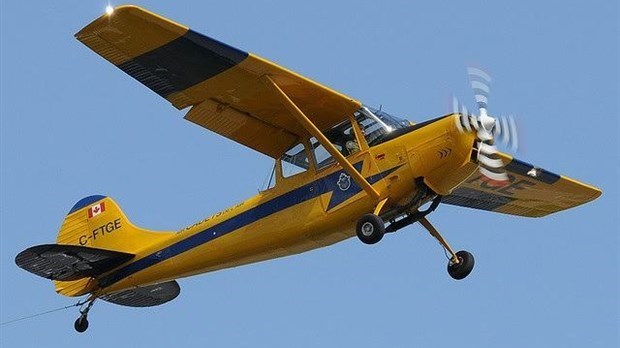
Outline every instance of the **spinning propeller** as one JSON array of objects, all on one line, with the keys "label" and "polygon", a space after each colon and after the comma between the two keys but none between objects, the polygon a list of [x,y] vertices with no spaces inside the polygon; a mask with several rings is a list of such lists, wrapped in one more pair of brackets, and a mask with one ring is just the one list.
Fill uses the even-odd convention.
[{"label": "spinning propeller", "polygon": [[481,69],[470,67],[467,69],[471,86],[474,92],[479,111],[479,116],[470,114],[465,106],[459,103],[459,101],[453,96],[453,113],[460,113],[460,117],[456,121],[457,128],[462,132],[469,132],[476,131],[478,142],[477,141],[479,169],[480,173],[492,181],[501,182],[508,181],[508,175],[503,171],[504,163],[497,155],[498,151],[495,141],[500,141],[502,146],[514,152],[518,147],[518,140],[514,118],[510,115],[506,117],[495,118],[488,115],[488,99],[490,92],[491,77]]}]

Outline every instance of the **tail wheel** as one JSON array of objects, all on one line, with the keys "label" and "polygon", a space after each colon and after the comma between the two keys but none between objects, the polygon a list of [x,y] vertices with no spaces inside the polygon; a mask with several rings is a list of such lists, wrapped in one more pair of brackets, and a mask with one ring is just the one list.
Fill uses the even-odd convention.
[{"label": "tail wheel", "polygon": [[385,225],[382,219],[378,216],[374,214],[364,214],[359,220],[356,227],[356,233],[358,237],[363,243],[368,244],[374,244],[380,241],[385,233]]},{"label": "tail wheel", "polygon": [[87,329],[89,325],[87,318],[87,317],[82,315],[75,321],[74,326],[75,330],[80,333],[85,332]]},{"label": "tail wheel", "polygon": [[455,263],[450,261],[447,268],[449,275],[454,279],[459,280],[463,279],[469,275],[473,269],[475,264],[475,260],[472,254],[464,250],[461,250],[456,253],[459,263]]}]

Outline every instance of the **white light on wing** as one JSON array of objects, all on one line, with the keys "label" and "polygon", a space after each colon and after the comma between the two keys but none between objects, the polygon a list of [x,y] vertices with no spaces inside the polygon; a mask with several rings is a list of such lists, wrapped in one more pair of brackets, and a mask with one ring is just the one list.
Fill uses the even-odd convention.
[{"label": "white light on wing", "polygon": [[113,11],[114,13],[114,9],[111,5],[107,5],[105,11],[107,15],[112,15]]}]

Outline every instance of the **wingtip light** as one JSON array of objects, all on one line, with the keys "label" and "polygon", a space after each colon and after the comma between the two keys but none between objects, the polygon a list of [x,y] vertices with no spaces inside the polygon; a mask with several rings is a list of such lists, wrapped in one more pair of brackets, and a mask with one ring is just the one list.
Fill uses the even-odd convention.
[{"label": "wingtip light", "polygon": [[112,15],[114,11],[114,9],[111,5],[107,5],[105,11],[107,15]]}]

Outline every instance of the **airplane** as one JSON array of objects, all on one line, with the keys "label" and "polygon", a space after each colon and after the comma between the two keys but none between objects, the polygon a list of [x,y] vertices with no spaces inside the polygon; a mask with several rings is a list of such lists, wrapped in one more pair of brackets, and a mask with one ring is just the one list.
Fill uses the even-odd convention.
[{"label": "airplane", "polygon": [[[176,231],[153,231],[133,225],[113,199],[99,194],[82,198],[71,208],[62,223],[55,243],[30,247],[17,255],[14,262],[25,270],[53,281],[58,294],[73,297],[87,296],[77,304],[80,314],[73,327],[80,333],[88,329],[88,313],[97,299],[120,305],[138,307],[158,306],[176,298],[181,291],[176,279],[305,252],[357,236],[365,244],[376,244],[386,235],[417,222],[439,241],[449,256],[447,271],[457,281],[468,276],[474,267],[474,256],[465,250],[455,251],[427,217],[442,203],[518,216],[540,217],[584,204],[600,196],[602,190],[519,160],[497,150],[495,141],[500,139],[502,122],[488,114],[485,95],[477,96],[479,115],[458,111],[417,124],[369,106],[256,55],[239,50],[137,6],[126,5],[112,8],[75,34],[76,39],[181,110],[186,109],[185,119],[275,160],[269,187],[247,200]],[[475,87],[486,90],[479,80]],[[485,78],[483,71],[473,75]]]}]

